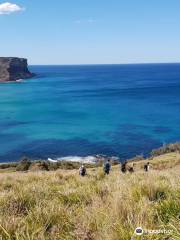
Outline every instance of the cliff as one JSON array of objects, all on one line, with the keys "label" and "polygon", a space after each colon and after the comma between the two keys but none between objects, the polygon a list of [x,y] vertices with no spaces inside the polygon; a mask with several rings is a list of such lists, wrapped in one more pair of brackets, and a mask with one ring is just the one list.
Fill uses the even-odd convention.
[{"label": "cliff", "polygon": [[15,81],[19,79],[25,79],[30,78],[34,76],[34,74],[29,71],[28,68],[27,59],[22,58],[10,57],[0,57],[0,82]]}]

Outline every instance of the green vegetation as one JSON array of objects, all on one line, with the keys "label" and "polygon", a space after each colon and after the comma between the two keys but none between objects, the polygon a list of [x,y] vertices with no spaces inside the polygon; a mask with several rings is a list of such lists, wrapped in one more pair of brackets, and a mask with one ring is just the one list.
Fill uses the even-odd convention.
[{"label": "green vegetation", "polygon": [[[10,171],[8,172],[19,171],[38,171],[42,170],[49,171],[54,171],[58,169],[70,170],[75,169],[79,169],[79,168],[81,165],[81,163],[77,162],[59,161],[56,163],[50,162],[46,160],[30,160],[29,158],[25,157],[23,157],[19,162],[13,163],[6,163],[0,164],[0,172],[5,172]],[[91,168],[98,167],[103,165],[103,161],[101,160],[100,159],[97,163],[93,163],[93,164],[88,163],[84,164],[86,167],[87,168]],[[116,165],[120,163],[114,160],[110,162],[113,164],[111,165]]]},{"label": "green vegetation", "polygon": [[79,176],[77,170],[36,171],[22,172],[0,173],[0,235],[3,240],[61,240],[118,240],[143,239],[134,234],[135,228],[142,226],[144,229],[155,230],[161,229],[166,230],[171,230],[166,234],[154,234],[144,235],[144,239],[157,239],[161,240],[180,239],[180,223],[179,219],[180,207],[180,191],[179,187],[180,181],[179,177],[180,169],[180,153],[169,153],[162,156],[151,158],[150,162],[153,169],[150,172],[146,173],[141,169],[145,160],[134,162],[136,171],[132,174],[129,173],[125,174],[120,173],[119,166],[114,166],[109,176],[104,175],[101,167],[93,168],[88,169],[88,175],[83,178]]},{"label": "green vegetation", "polygon": [[174,152],[179,152],[180,154],[180,142],[177,142],[173,144],[168,144],[163,146],[158,149],[156,149],[152,150],[151,154],[154,158],[154,156],[158,156],[164,154]]},{"label": "green vegetation", "polygon": [[[60,162],[54,163],[43,160],[36,160],[36,161],[28,159],[27,157],[23,157],[19,162],[13,163],[6,163],[0,164],[0,172],[4,172],[8,171],[12,172],[13,171],[41,171],[39,170],[51,171],[59,169],[64,169],[68,170],[73,169],[77,169],[80,167],[80,163],[74,162],[58,161]],[[94,167],[94,165],[90,164],[85,164],[87,168]],[[100,164],[100,163],[96,165],[99,166]]]}]

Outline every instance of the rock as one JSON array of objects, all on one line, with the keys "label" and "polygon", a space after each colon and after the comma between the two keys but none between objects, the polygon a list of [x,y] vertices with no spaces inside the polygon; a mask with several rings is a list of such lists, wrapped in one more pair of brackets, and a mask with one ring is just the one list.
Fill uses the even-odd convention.
[{"label": "rock", "polygon": [[19,80],[20,79],[25,79],[33,77],[36,74],[31,73],[28,69],[27,59],[22,58],[10,57],[0,57],[0,82],[15,81]]}]

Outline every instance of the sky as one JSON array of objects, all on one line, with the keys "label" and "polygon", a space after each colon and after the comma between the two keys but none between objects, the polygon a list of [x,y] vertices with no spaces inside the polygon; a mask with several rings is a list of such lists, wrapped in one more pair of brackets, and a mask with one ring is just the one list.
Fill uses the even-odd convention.
[{"label": "sky", "polygon": [[148,1],[142,0],[53,0],[49,1],[45,0],[16,0],[0,1],[0,56],[15,56],[28,58],[30,64],[108,64],[131,63],[152,63],[175,62],[180,62],[180,0],[152,0]]}]

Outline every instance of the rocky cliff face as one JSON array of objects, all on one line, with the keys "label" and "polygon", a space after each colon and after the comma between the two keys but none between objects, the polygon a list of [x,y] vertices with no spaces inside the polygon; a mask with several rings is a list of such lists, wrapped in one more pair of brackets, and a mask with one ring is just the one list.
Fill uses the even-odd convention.
[{"label": "rocky cliff face", "polygon": [[0,57],[0,82],[13,81],[15,81],[21,79],[25,79],[30,78],[34,76],[34,74],[29,71],[28,68],[27,59],[22,58],[8,57]]}]

